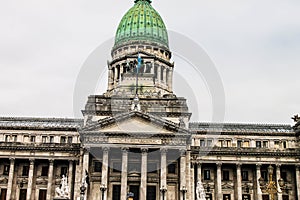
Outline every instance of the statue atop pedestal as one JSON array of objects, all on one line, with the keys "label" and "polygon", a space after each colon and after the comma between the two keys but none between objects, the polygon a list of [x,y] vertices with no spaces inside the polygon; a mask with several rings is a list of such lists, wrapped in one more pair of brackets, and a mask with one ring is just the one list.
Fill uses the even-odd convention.
[{"label": "statue atop pedestal", "polygon": [[293,130],[294,129],[296,133],[300,134],[300,118],[298,114],[296,116],[295,114],[293,118],[292,116],[292,118],[296,124],[293,126]]},{"label": "statue atop pedestal", "polygon": [[59,187],[56,187],[55,192],[56,193],[55,196],[54,200],[65,199],[70,199],[70,194],[67,178],[67,176],[63,175],[62,175],[61,183]]}]

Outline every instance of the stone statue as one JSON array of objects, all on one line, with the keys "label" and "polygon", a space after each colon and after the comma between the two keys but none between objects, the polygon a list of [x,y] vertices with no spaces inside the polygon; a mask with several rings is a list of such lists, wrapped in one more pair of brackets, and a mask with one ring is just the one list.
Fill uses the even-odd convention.
[{"label": "stone statue", "polygon": [[296,124],[293,126],[293,129],[297,132],[295,133],[299,133],[300,131],[300,119],[299,115],[294,115],[294,117],[292,117],[292,118]]},{"label": "stone statue", "polygon": [[56,190],[56,198],[67,199],[69,199],[69,188],[67,178],[67,176],[63,175],[62,176],[61,183],[59,187],[56,187],[55,192]]},{"label": "stone statue", "polygon": [[198,181],[197,183],[196,192],[196,196],[197,200],[206,200],[206,195],[201,181]]}]

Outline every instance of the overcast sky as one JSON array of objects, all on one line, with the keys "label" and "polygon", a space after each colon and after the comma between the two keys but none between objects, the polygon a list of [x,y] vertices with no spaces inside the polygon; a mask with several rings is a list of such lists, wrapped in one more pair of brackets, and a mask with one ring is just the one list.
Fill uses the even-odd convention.
[{"label": "overcast sky", "polygon": [[[222,79],[226,97],[226,122],[261,123],[284,123],[293,124],[290,118],[293,114],[300,113],[300,0],[294,0],[190,0],[182,1],[166,0],[162,1],[154,0],[153,5],[163,18],[167,28],[185,35],[203,47],[214,63]],[[0,5],[0,111],[0,116],[69,117],[73,117],[73,93],[77,76],[84,62],[95,49],[104,42],[114,36],[119,22],[124,14],[133,4],[133,0],[25,0],[1,0]],[[210,121],[211,117],[208,100],[200,102],[203,112],[197,114],[191,121]],[[207,90],[194,95],[207,96]],[[98,66],[105,66],[107,60],[103,60]],[[181,61],[175,66],[180,69]],[[185,95],[179,91],[178,96]],[[104,92],[99,89],[98,94]]]}]

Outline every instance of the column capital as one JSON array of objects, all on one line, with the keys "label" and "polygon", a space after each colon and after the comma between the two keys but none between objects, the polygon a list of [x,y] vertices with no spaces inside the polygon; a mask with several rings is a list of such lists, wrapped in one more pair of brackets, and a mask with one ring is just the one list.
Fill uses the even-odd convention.
[{"label": "column capital", "polygon": [[35,161],[35,159],[31,159],[33,158],[29,159],[30,165],[33,165]]},{"label": "column capital", "polygon": [[300,165],[298,164],[296,164],[295,167],[298,172],[300,169]]},{"label": "column capital", "polygon": [[11,157],[13,158],[9,158],[9,159],[12,164],[15,160],[15,158]]},{"label": "column capital", "polygon": [[161,155],[162,154],[166,154],[168,150],[166,149],[168,148],[160,148]]},{"label": "column capital", "polygon": [[143,154],[147,154],[148,152],[148,148],[141,148],[142,155]]},{"label": "column capital", "polygon": [[187,150],[185,149],[180,149],[179,152],[180,152],[180,156],[186,156]]},{"label": "column capital", "polygon": [[110,147],[102,147],[102,151],[106,153],[108,153],[110,149]]},{"label": "column capital", "polygon": [[236,163],[236,167],[239,168],[241,168],[242,164],[243,163]]},{"label": "column capital", "polygon": [[53,164],[54,163],[54,159],[49,159],[49,164]]},{"label": "column capital", "polygon": [[217,162],[216,164],[219,169],[222,165],[222,162]]},{"label": "column capital", "polygon": [[128,153],[129,149],[128,147],[122,147],[121,149],[122,153]]},{"label": "column capital", "polygon": [[198,162],[200,161],[196,162],[197,166],[200,167],[202,166],[202,162]]},{"label": "column capital", "polygon": [[260,169],[262,165],[263,164],[260,163],[256,164],[256,169]]},{"label": "column capital", "polygon": [[276,166],[276,168],[280,168],[281,166],[282,165],[278,163],[274,166]]}]

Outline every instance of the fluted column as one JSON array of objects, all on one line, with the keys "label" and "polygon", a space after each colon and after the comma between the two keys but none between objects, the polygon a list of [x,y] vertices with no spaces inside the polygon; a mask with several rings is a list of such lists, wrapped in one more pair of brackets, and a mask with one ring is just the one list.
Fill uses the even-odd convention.
[{"label": "fluted column", "polygon": [[217,163],[217,200],[222,200],[222,185],[221,178],[222,170],[221,172],[222,163]]},{"label": "fluted column", "polygon": [[[161,151],[161,167],[160,182],[161,196],[161,200],[167,200],[167,150],[166,148],[162,148]],[[166,191],[164,192],[161,191]],[[163,196],[164,194],[164,198]]]},{"label": "fluted column", "polygon": [[[72,189],[73,183],[72,185],[73,181],[73,160],[69,160],[69,164],[68,177],[68,184],[70,193],[72,192],[73,188]],[[71,199],[71,194],[70,197]]]},{"label": "fluted column", "polygon": [[142,149],[141,150],[142,154],[141,159],[141,177],[140,194],[140,200],[146,200],[147,190],[147,153],[148,149],[144,148]]},{"label": "fluted column", "polygon": [[300,166],[298,165],[296,165],[296,181],[297,195],[297,199],[300,200]]},{"label": "fluted column", "polygon": [[105,200],[107,199],[107,195],[108,179],[108,167],[109,153],[109,149],[108,147],[104,147],[103,150],[102,168],[102,175],[101,180],[102,184],[101,182],[102,187],[106,188],[103,191],[104,195],[103,193],[103,199],[101,200]]},{"label": "fluted column", "polygon": [[128,162],[128,148],[122,148],[122,164],[121,181],[121,200],[126,200],[127,198],[127,172],[128,168],[127,170]]},{"label": "fluted column", "polygon": [[259,179],[261,176],[261,172],[260,168],[261,170],[261,166],[262,165],[258,164],[256,166],[256,178],[257,192],[257,200],[262,200],[262,193],[260,188]]},{"label": "fluted column", "polygon": [[180,185],[181,195],[180,193],[181,199],[185,199],[184,197],[187,184],[186,186],[186,151],[185,149],[181,149],[180,152]]},{"label": "fluted column", "polygon": [[276,166],[276,182],[278,191],[277,194],[278,200],[282,200],[282,195],[281,188],[280,188],[278,180],[281,178],[280,167],[282,165],[278,164]]},{"label": "fluted column", "polygon": [[34,165],[34,159],[30,159],[29,162],[30,160],[29,172],[28,177],[28,181],[27,194],[26,199],[29,200],[31,199],[32,189],[33,181]]},{"label": "fluted column", "polygon": [[10,158],[10,164],[9,175],[8,179],[7,190],[6,199],[11,199],[12,187],[13,180],[14,174],[14,168],[15,160],[14,158]]},{"label": "fluted column", "polygon": [[51,193],[53,178],[53,172],[54,160],[50,159],[52,160],[49,160],[48,176],[47,191],[46,199],[49,200],[53,199],[51,197]]},{"label": "fluted column", "polygon": [[242,200],[242,188],[241,173],[241,164],[237,164],[236,166],[237,172],[237,200]]}]

